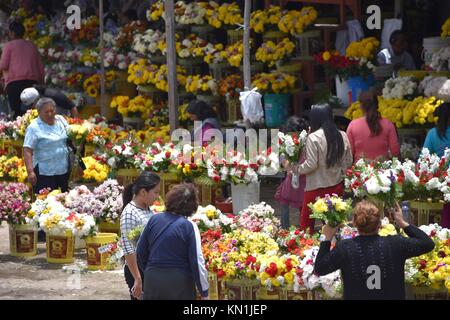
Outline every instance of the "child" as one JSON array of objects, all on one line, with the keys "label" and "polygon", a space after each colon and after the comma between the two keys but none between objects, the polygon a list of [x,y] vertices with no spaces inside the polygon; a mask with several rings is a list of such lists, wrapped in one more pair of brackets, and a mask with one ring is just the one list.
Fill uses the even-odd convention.
[{"label": "child", "polygon": [[[281,222],[282,228],[287,229],[289,228],[289,207],[300,209],[302,208],[303,197],[306,180],[304,175],[299,177],[299,187],[295,189],[292,185],[292,172],[289,170],[283,182],[279,186],[275,195],[275,200],[281,204]],[[292,116],[287,121],[283,131],[284,133],[295,132],[300,132],[304,130],[309,131],[309,125],[306,120],[297,116]],[[304,158],[300,156],[299,163],[303,162]]]}]

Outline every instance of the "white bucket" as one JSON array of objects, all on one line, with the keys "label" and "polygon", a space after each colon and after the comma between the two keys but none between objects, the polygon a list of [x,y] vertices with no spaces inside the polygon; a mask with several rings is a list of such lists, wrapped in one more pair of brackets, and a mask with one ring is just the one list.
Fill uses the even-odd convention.
[{"label": "white bucket", "polygon": [[339,77],[337,75],[335,79],[336,85],[336,95],[342,102],[345,107],[349,106],[349,93],[351,90],[349,86],[347,81],[340,81]]},{"label": "white bucket", "polygon": [[247,185],[243,184],[234,185],[234,184],[231,185],[233,212],[236,215],[241,211],[254,204],[258,204],[260,201],[260,181],[255,183],[251,183]]},{"label": "white bucket", "polygon": [[434,37],[430,37],[432,38],[424,38],[423,43],[423,47],[422,58],[424,61],[426,66],[430,66],[432,61],[433,55],[433,54],[438,52],[441,49],[445,47],[450,46],[450,38]]}]

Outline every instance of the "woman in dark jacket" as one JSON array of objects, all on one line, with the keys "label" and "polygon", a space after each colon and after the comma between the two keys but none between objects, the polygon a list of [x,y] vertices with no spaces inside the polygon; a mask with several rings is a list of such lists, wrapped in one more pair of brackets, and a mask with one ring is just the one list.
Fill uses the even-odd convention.
[{"label": "woman in dark jacket", "polygon": [[166,203],[167,211],[151,217],[139,240],[136,252],[139,267],[144,274],[144,300],[194,300],[196,296],[195,286],[197,285],[203,299],[208,298],[208,273],[205,267],[205,262],[202,254],[200,234],[197,225],[188,219],[198,208],[197,189],[191,184],[182,184],[174,187],[166,196]]},{"label": "woman in dark jacket", "polygon": [[404,230],[408,237],[398,236],[381,237],[377,234],[381,225],[380,212],[377,206],[368,201],[363,201],[355,205],[353,223],[357,227],[359,235],[353,239],[344,240],[338,243],[334,249],[330,251],[331,241],[338,229],[325,225],[323,232],[325,239],[321,244],[315,263],[315,272],[322,276],[340,269],[342,273],[344,292],[344,299],[349,300],[405,300],[405,287],[404,266],[407,259],[427,253],[434,248],[434,242],[420,229],[404,221],[401,209],[397,207],[393,213],[397,226]]}]

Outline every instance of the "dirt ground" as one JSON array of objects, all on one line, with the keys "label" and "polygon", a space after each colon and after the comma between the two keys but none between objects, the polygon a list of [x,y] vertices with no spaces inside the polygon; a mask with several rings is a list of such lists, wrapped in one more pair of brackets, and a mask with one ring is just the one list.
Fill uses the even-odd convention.
[{"label": "dirt ground", "polygon": [[[123,269],[112,271],[92,271],[76,272],[78,265],[86,262],[85,250],[76,250],[74,264],[67,266],[70,270],[63,270],[63,265],[47,263],[45,243],[38,243],[38,255],[30,258],[18,258],[10,256],[9,241],[9,232],[7,224],[1,224],[0,229],[0,300],[16,300],[20,299],[35,300],[93,300],[97,299],[112,300],[129,299],[128,289],[124,280]],[[279,206],[272,199],[279,181],[275,179],[261,185],[261,201],[265,201],[274,207],[279,215]],[[290,224],[298,224],[298,210],[291,209]]]}]

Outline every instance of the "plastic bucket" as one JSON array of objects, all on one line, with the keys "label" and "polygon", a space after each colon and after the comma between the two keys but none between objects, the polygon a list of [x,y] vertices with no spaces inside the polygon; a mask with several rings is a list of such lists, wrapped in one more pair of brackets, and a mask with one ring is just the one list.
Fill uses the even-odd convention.
[{"label": "plastic bucket", "polygon": [[450,46],[450,38],[434,37],[430,37],[432,38],[424,38],[423,43],[423,48],[422,57],[425,63],[425,65],[430,66],[432,61],[433,55],[433,54],[438,52],[441,49],[445,47]]},{"label": "plastic bucket", "polygon": [[231,186],[233,213],[236,215],[241,211],[247,208],[251,205],[256,204],[260,202],[260,185],[259,181],[254,183],[251,183],[247,185],[243,184],[234,185],[233,183]]},{"label": "plastic bucket", "polygon": [[9,225],[10,247],[10,255],[17,257],[24,257],[35,256],[37,253],[37,226],[26,224],[23,225]]},{"label": "plastic bucket", "polygon": [[69,230],[65,235],[50,235],[46,232],[47,252],[47,263],[73,263],[74,245],[75,239]]},{"label": "plastic bucket", "polygon": [[87,264],[88,270],[104,270],[109,268],[108,264],[108,260],[110,256],[109,252],[100,253],[98,248],[105,246],[109,244],[115,244],[117,241],[117,233],[99,233],[95,236],[89,237],[86,238],[86,252]]},{"label": "plastic bucket", "polygon": [[285,123],[288,116],[290,100],[290,94],[264,94],[264,106],[265,120],[266,126],[272,128],[276,128],[281,126]]},{"label": "plastic bucket", "polygon": [[351,95],[352,103],[357,101],[359,99],[359,95],[363,92],[368,90],[375,84],[375,80],[373,75],[370,75],[370,76],[366,78],[360,77],[353,77],[348,79],[348,84],[350,88],[351,92]]},{"label": "plastic bucket", "polygon": [[99,225],[99,231],[102,233],[110,233],[115,234],[120,236],[120,222],[114,223],[110,223],[105,221],[101,221]]}]

